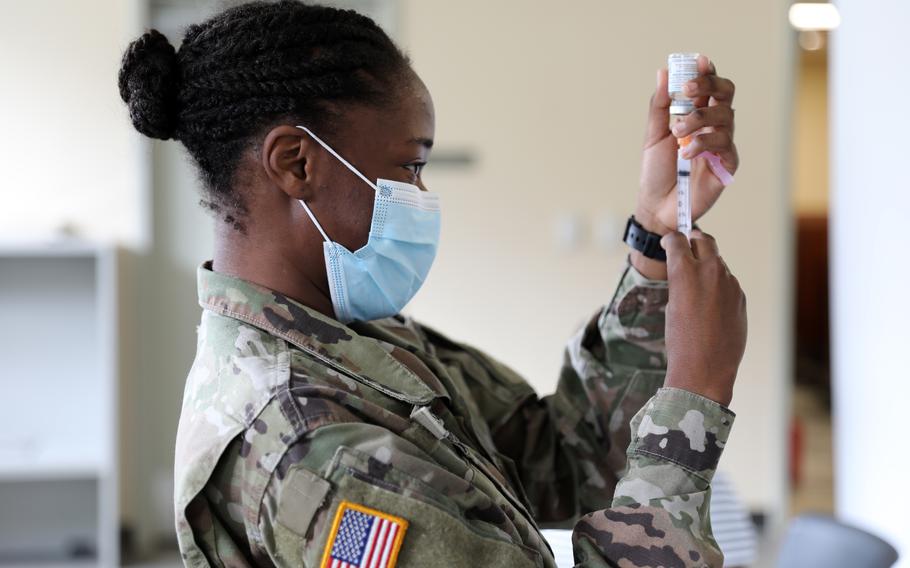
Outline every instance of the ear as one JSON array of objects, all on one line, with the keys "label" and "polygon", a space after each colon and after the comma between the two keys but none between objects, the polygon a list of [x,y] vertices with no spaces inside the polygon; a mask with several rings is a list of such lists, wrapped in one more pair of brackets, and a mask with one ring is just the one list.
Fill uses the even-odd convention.
[{"label": "ear", "polygon": [[266,174],[274,185],[291,198],[297,200],[309,200],[316,187],[312,174],[315,143],[300,129],[285,124],[274,128],[268,132],[262,145],[261,162]]}]

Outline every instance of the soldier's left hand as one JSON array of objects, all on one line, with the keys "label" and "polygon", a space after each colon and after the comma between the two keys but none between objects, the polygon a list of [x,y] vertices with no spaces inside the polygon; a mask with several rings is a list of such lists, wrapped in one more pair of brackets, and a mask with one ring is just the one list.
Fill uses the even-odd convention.
[{"label": "soldier's left hand", "polygon": [[[677,206],[676,183],[677,138],[692,135],[692,141],[687,149],[689,155],[696,156],[705,151],[713,152],[719,156],[725,168],[732,174],[739,168],[739,158],[734,139],[734,111],[732,107],[735,90],[733,82],[717,74],[714,64],[703,55],[698,58],[699,77],[685,85],[684,94],[694,100],[696,109],[671,133],[669,119],[670,98],[667,89],[668,73],[666,68],[658,72],[656,90],[651,100],[643,154],[639,195],[635,214],[638,221],[649,231],[662,234],[675,230]],[[692,162],[691,186],[693,222],[704,214],[714,205],[725,187],[710,169],[706,160],[700,157]]]}]

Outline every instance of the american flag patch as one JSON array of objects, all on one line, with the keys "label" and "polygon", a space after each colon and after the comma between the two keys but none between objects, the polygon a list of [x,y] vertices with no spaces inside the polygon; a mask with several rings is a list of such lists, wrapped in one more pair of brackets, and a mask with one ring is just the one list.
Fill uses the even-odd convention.
[{"label": "american flag patch", "polygon": [[408,525],[406,520],[347,501],[342,501],[338,508],[326,546],[321,568],[393,568]]}]

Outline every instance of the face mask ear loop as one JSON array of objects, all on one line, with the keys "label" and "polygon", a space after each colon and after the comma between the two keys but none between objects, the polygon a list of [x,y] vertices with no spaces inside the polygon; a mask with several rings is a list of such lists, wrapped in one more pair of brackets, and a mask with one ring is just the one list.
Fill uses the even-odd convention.
[{"label": "face mask ear loop", "polygon": [[326,242],[331,242],[331,240],[321,226],[310,209],[307,205],[303,200],[299,200],[305,211]]},{"label": "face mask ear loop", "polygon": [[295,126],[305,131],[318,143],[327,151],[335,157],[351,171],[376,191],[378,191],[376,184],[372,182],[338,153],[306,127],[301,125]]}]

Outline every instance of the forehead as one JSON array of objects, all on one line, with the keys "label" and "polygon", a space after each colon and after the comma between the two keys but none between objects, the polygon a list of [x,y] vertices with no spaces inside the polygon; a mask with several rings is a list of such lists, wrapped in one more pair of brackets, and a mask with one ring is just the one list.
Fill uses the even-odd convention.
[{"label": "forehead", "polygon": [[421,81],[416,78],[402,82],[397,85],[395,92],[389,93],[389,104],[379,106],[357,105],[344,110],[342,114],[343,126],[339,135],[355,145],[360,140],[384,141],[389,144],[403,143],[415,139],[432,139],[435,132],[435,112],[431,95]]}]

